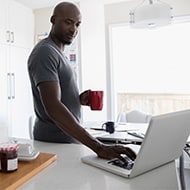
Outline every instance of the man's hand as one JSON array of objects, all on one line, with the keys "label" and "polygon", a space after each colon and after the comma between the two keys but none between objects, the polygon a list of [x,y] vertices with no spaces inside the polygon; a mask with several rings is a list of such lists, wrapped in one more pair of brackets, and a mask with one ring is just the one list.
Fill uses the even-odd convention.
[{"label": "man's hand", "polygon": [[80,101],[81,105],[84,105],[89,106],[89,90],[87,90],[83,92],[80,94]]},{"label": "man's hand", "polygon": [[118,158],[124,162],[125,162],[126,164],[127,160],[121,156],[122,154],[127,155],[130,159],[134,161],[136,158],[136,153],[131,149],[130,148],[119,145],[105,145],[103,143],[97,154],[100,158],[109,159]]}]

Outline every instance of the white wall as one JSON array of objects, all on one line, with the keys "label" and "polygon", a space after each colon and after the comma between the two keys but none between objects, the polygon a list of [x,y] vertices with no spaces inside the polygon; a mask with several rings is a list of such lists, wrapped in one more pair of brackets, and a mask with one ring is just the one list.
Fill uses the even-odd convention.
[{"label": "white wall", "polygon": [[[130,1],[117,3],[109,4],[105,5],[105,23],[107,24],[111,24],[118,23],[129,22],[129,11],[133,8],[140,4],[143,1],[141,0],[132,0]],[[190,1],[188,0],[163,0],[161,1],[170,4],[173,9],[174,16],[190,15]]]},{"label": "white wall", "polygon": [[42,34],[42,35],[46,33],[49,33],[51,27],[50,18],[52,14],[53,10],[53,7],[49,7],[51,8],[46,8],[38,9],[34,10],[35,20],[35,35],[34,39],[35,37],[35,43],[36,41],[37,35]]},{"label": "white wall", "polygon": [[[81,10],[82,14],[81,37],[81,58],[82,80],[82,90],[89,89],[99,89],[104,90],[106,98],[106,75],[105,52],[105,42],[104,19],[104,6],[101,0],[91,1],[93,0],[81,0],[80,5]],[[104,107],[102,111],[91,111],[88,107],[84,107],[83,110],[84,121],[94,120],[106,120],[106,100],[104,97]]]}]

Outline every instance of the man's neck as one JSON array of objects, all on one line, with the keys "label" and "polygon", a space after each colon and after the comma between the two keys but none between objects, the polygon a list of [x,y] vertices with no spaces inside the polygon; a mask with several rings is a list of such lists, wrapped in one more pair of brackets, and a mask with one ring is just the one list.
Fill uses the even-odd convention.
[{"label": "man's neck", "polygon": [[63,43],[61,43],[51,32],[50,35],[49,35],[51,39],[56,45],[60,50],[61,51],[63,52],[64,51],[64,47]]}]

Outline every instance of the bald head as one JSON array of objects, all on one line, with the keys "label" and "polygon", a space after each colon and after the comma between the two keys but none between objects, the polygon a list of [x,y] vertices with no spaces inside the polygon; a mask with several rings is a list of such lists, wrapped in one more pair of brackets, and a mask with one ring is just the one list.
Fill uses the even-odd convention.
[{"label": "bald head", "polygon": [[69,11],[73,11],[79,14],[80,16],[80,11],[76,5],[72,3],[68,2],[62,2],[60,3],[54,8],[53,15],[57,15],[57,16],[62,14],[64,12]]},{"label": "bald head", "polygon": [[79,9],[75,4],[68,2],[60,2],[54,9],[53,14],[51,18],[52,27],[51,32],[51,36],[56,42],[60,47],[60,43],[62,44],[61,46],[68,45],[72,42],[75,36],[77,35],[79,26],[81,22],[81,14]]}]

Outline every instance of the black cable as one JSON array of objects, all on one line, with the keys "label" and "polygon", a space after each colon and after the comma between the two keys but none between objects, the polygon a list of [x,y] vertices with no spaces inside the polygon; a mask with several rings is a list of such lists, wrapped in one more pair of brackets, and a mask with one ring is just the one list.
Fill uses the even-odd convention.
[{"label": "black cable", "polygon": [[184,149],[184,150],[189,157],[190,157],[190,145],[188,144],[187,143]]}]

